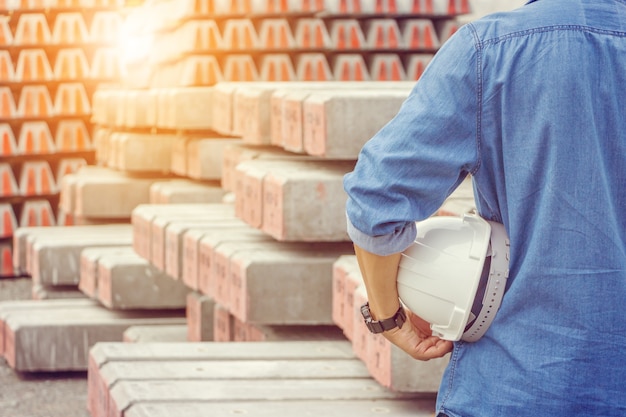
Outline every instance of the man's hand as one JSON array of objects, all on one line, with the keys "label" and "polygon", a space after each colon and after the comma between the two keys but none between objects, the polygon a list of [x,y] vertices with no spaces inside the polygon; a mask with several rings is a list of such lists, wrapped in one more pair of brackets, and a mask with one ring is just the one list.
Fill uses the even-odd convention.
[{"label": "man's hand", "polygon": [[[393,316],[398,309],[399,301],[396,281],[399,262],[401,257],[400,253],[384,256],[377,255],[367,251],[355,244],[355,251],[366,288],[371,313],[374,320],[380,320]],[[407,319],[401,329],[396,328],[382,333],[382,335],[414,358],[420,360],[428,360],[441,357],[451,351],[453,346],[452,342],[443,340],[431,334],[430,324],[405,308]]]},{"label": "man's hand", "polygon": [[382,333],[383,336],[415,359],[426,361],[432,359],[443,357],[453,349],[453,342],[441,339],[437,336],[433,336],[428,323],[410,311],[405,309],[407,316],[407,320],[401,328],[396,328]]}]

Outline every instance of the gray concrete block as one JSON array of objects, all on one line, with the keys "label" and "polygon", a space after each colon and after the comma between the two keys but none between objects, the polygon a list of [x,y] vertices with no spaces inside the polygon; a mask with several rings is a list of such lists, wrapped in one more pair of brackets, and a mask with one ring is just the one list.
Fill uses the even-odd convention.
[{"label": "gray concrete block", "polygon": [[233,325],[233,341],[297,341],[340,340],[346,340],[341,330],[337,326],[331,325],[263,325],[247,322],[243,322],[234,316]]},{"label": "gray concrete block", "polygon": [[249,160],[294,160],[311,161],[320,160],[321,158],[305,155],[301,155],[288,152],[281,148],[274,146],[253,146],[245,145],[232,145],[225,148],[222,157],[222,171],[221,186],[227,191],[235,191],[235,182],[236,168],[239,163]]},{"label": "gray concrete block", "polygon": [[228,274],[230,287],[229,296],[229,309],[234,316],[244,322],[273,325],[332,324],[332,266],[339,256],[353,252],[352,244],[327,245],[317,244],[308,248],[304,247],[278,250],[262,248],[236,251],[230,258]]},{"label": "gray concrete block", "polygon": [[195,204],[183,203],[181,204],[142,204],[135,207],[131,213],[130,221],[133,229],[133,248],[138,254],[147,259],[151,259],[151,248],[152,232],[151,225],[152,221],[159,215],[168,215],[183,212],[202,212],[208,209],[213,204]]},{"label": "gray concrete block", "polygon": [[332,273],[333,277],[332,312],[333,321],[344,333],[349,340],[351,340],[351,332],[353,320],[352,318],[353,306],[353,293],[349,298],[347,293],[348,289],[347,278],[350,273],[359,272],[359,267],[355,254],[339,256],[333,265],[333,269]]},{"label": "gray concrete block", "polygon": [[161,325],[135,325],[126,329],[123,334],[123,341],[130,343],[175,342],[187,342],[187,326],[185,320],[181,320],[181,324]]},{"label": "gray concrete block", "polygon": [[149,241],[151,247],[149,260],[161,270],[165,271],[166,245],[166,231],[169,226],[175,223],[187,223],[191,221],[202,221],[206,220],[211,222],[218,221],[236,220],[234,213],[234,206],[227,204],[215,204],[207,205],[202,208],[194,207],[196,204],[191,204],[186,207],[180,207],[173,213],[169,214],[165,213],[157,215],[151,220]]},{"label": "gray concrete block", "polygon": [[140,204],[145,204],[149,202],[149,189],[152,183],[163,178],[153,177],[146,178],[142,177],[122,176],[116,174],[110,175],[110,171],[101,175],[78,178],[76,185],[75,215],[84,217],[121,218],[129,218],[133,209]]},{"label": "gray concrete block", "polygon": [[263,179],[263,217],[261,229],[280,241],[349,241],[345,226],[345,204],[347,197],[343,188],[343,176],[353,168],[353,161],[343,163],[309,163],[297,171],[289,170],[272,169]]},{"label": "gray concrete block", "polygon": [[270,363],[275,360],[287,361],[292,360],[308,360],[321,362],[336,360],[354,360],[354,356],[348,343],[344,341],[320,342],[233,342],[227,344],[210,342],[190,343],[157,343],[135,344],[113,343],[98,343],[90,350],[88,377],[88,407],[94,417],[107,414],[109,388],[122,380],[115,379],[103,378],[101,370],[107,374],[106,367],[117,363],[127,364],[147,362],[175,362],[179,364],[207,361],[217,364],[228,363],[232,361],[245,361]]},{"label": "gray concrete block", "polygon": [[325,82],[292,83],[285,86],[278,86],[273,91],[269,101],[270,117],[269,128],[270,143],[295,152],[305,152],[306,148],[304,143],[305,121],[306,115],[303,104],[311,94],[328,92],[330,94],[337,92],[348,94],[353,91],[408,91],[414,86],[414,82],[408,82],[402,81],[398,82],[380,81],[375,82],[359,81]]},{"label": "gray concrete block", "polygon": [[269,378],[264,380],[217,380],[195,381],[121,381],[112,388],[110,399],[109,416],[121,416],[131,405],[135,404],[156,401],[173,401],[183,402],[196,400],[200,402],[251,401],[323,400],[362,400],[403,398],[400,394],[394,393],[381,387],[378,383],[370,379],[358,378],[340,378],[319,380],[309,379],[277,379]]},{"label": "gray concrete block", "polygon": [[193,342],[212,341],[214,331],[213,327],[214,321],[213,313],[215,307],[215,303],[213,299],[196,291],[191,291],[187,297],[186,315],[187,325],[187,341]]},{"label": "gray concrete block", "polygon": [[[130,325],[153,324],[169,324],[172,320],[179,324],[181,316],[179,312],[114,312],[100,306],[86,306],[84,307],[47,309],[43,308],[10,315],[5,321],[4,331],[5,339],[5,357],[10,366],[17,371],[59,371],[86,370],[89,350],[98,341],[121,341],[123,333]],[[37,301],[44,304],[48,301]]]},{"label": "gray concrete block", "polygon": [[232,138],[205,138],[191,141],[187,145],[187,170],[186,175],[192,179],[201,180],[220,180],[222,175],[222,156],[226,147],[242,143],[240,139]]},{"label": "gray concrete block", "polygon": [[235,171],[235,212],[237,216],[253,227],[261,229],[263,220],[263,189],[264,180],[268,173],[276,170],[285,171],[300,171],[304,165],[300,164],[301,161],[285,160],[275,160],[253,159],[255,160],[243,161],[237,165]]},{"label": "gray concrete block", "polygon": [[193,230],[215,231],[219,230],[230,229],[234,227],[244,227],[245,223],[239,219],[228,216],[220,216],[212,218],[209,216],[198,219],[194,219],[186,222],[175,222],[166,227],[165,232],[165,272],[175,279],[182,279],[184,252],[184,237],[187,232]]},{"label": "gray concrete block", "polygon": [[147,128],[152,126],[147,123],[147,117],[146,113],[147,109],[150,105],[149,101],[152,96],[145,90],[125,90],[126,98],[126,113],[124,119],[124,127],[129,128]]},{"label": "gray concrete block", "polygon": [[175,280],[164,272],[159,270],[147,260],[136,254],[128,254],[124,255],[112,255],[101,257],[98,263],[98,287],[97,296],[99,301],[108,308],[128,310],[133,309],[184,309],[186,305],[186,297],[189,290],[181,281]]},{"label": "gray concrete block", "polygon": [[275,240],[266,234],[256,229],[239,231],[233,231],[225,235],[214,234],[203,236],[200,240],[198,246],[198,288],[202,293],[210,296],[215,299],[217,294],[221,292],[221,287],[226,286],[223,281],[218,282],[219,279],[225,279],[224,274],[218,276],[215,261],[216,254],[215,251],[220,245],[235,242],[271,242]]},{"label": "gray concrete block", "polygon": [[30,269],[33,282],[46,285],[78,285],[80,278],[80,252],[87,247],[99,246],[101,247],[127,245],[132,244],[132,231],[129,225],[122,225],[126,227],[109,228],[105,226],[98,230],[92,229],[91,233],[82,233],[71,230],[65,233],[66,228],[59,230],[57,235],[51,235],[35,237],[30,245]]},{"label": "gray concrete block", "polygon": [[176,136],[171,134],[133,133],[124,132],[116,136],[112,142],[115,164],[110,166],[120,170],[129,172],[146,173],[152,172],[157,173],[166,174],[170,172],[172,151]]},{"label": "gray concrete block", "polygon": [[194,290],[199,290],[200,251],[200,241],[206,236],[227,236],[233,233],[246,232],[250,232],[261,236],[262,232],[251,229],[248,225],[242,224],[241,225],[220,227],[199,228],[195,228],[186,231],[183,235],[182,248],[182,280],[188,287]]},{"label": "gray concrete block", "polygon": [[165,112],[166,116],[161,123],[164,128],[179,130],[210,130],[213,124],[212,119],[213,91],[213,87],[189,87],[185,88],[177,88],[171,89],[168,95]]},{"label": "gray concrete block", "polygon": [[374,90],[323,92],[312,94],[305,99],[303,103],[304,124],[303,129],[303,140],[306,153],[313,155],[339,159],[356,159],[362,146],[395,115],[411,89],[390,91]]},{"label": "gray concrete block", "polygon": [[312,416],[341,417],[349,416],[376,417],[382,414],[392,415],[398,417],[433,417],[435,410],[435,399],[418,399],[406,400],[373,400],[369,399],[349,400],[329,400],[267,401],[246,401],[207,403],[191,401],[183,403],[169,402],[152,402],[133,404],[124,413],[124,417],[166,417],[179,415],[187,417],[203,417],[209,415],[220,415],[243,414],[252,417],[301,416],[304,410]]},{"label": "gray concrete block", "polygon": [[81,292],[90,298],[97,299],[97,288],[98,262],[101,257],[110,254],[124,254],[135,253],[131,245],[127,245],[125,246],[99,247],[90,247],[82,250],[80,256],[80,274],[78,287]]},{"label": "gray concrete block", "polygon": [[90,352],[91,369],[96,371],[106,363],[117,361],[183,360],[235,360],[244,358],[248,360],[299,359],[314,359],[318,360],[337,359],[350,359],[355,357],[349,342],[345,341],[321,341],[312,343],[308,341],[296,341],[292,342],[234,342],[227,345],[213,342],[189,343],[172,343],[128,344],[118,343],[100,342],[93,346]]},{"label": "gray concrete block", "polygon": [[6,301],[0,302],[0,356],[4,356],[5,348],[5,321],[12,315],[17,314],[21,314],[21,312],[28,312],[40,309],[53,309],[58,308],[62,309],[73,308],[83,308],[91,306],[96,306],[99,304],[93,300],[84,298],[82,299],[63,299],[47,300],[43,302],[40,300],[28,300]]},{"label": "gray concrete block", "polygon": [[66,299],[86,298],[85,294],[79,290],[78,286],[73,285],[63,286],[54,286],[37,284],[33,284],[31,293],[34,300]]}]

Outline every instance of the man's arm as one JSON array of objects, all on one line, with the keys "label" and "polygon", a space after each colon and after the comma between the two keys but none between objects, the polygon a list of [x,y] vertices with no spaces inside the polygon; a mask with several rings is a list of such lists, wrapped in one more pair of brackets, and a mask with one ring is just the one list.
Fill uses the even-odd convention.
[{"label": "man's arm", "polygon": [[[396,279],[398,267],[401,257],[400,253],[382,256],[369,252],[355,244],[354,247],[358,262],[366,287],[371,314],[374,320],[382,320],[393,316],[398,309],[400,303],[397,288]],[[452,342],[443,340],[432,335],[429,324],[411,312],[406,310],[407,320],[401,329],[395,328],[381,333],[384,337],[416,359],[427,360],[441,357],[451,351],[453,346]]]}]

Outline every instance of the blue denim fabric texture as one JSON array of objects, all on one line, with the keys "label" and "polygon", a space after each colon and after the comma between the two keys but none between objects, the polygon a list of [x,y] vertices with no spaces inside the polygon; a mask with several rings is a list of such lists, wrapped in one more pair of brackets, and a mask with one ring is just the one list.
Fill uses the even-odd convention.
[{"label": "blue denim fabric texture", "polygon": [[504,223],[511,242],[510,278],[501,308],[485,336],[476,343],[456,342],[438,394],[437,410],[452,417],[539,416],[626,416],[626,173],[626,2],[622,0],[537,0],[511,12],[491,15],[466,25],[443,45],[394,119],[364,146],[353,172],[346,175],[348,231],[354,242],[369,251],[383,255],[402,251],[415,239],[415,222],[431,216],[468,174],[472,176],[476,206],[481,217]]}]

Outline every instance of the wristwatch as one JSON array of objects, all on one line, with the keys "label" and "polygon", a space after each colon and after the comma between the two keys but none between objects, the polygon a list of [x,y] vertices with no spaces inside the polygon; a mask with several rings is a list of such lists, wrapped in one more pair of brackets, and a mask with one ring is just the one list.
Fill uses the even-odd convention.
[{"label": "wristwatch", "polygon": [[406,314],[402,305],[399,308],[391,318],[377,321],[373,320],[370,311],[368,302],[367,302],[361,306],[361,313],[364,319],[366,327],[368,328],[370,332],[376,334],[396,328],[401,328],[406,320]]}]

